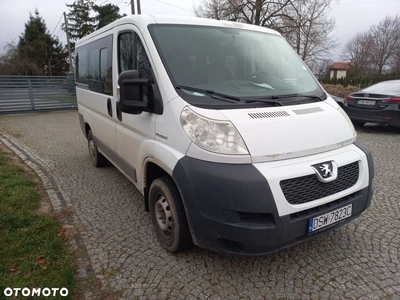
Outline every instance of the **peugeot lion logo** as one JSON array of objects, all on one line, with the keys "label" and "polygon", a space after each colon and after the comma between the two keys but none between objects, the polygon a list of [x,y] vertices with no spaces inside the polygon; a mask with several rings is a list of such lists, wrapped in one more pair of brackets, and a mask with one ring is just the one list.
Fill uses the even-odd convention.
[{"label": "peugeot lion logo", "polygon": [[338,173],[338,168],[336,162],[332,161],[326,161],[328,162],[324,162],[317,164],[311,166],[312,168],[315,172],[319,181],[325,183],[333,181],[337,179]]}]

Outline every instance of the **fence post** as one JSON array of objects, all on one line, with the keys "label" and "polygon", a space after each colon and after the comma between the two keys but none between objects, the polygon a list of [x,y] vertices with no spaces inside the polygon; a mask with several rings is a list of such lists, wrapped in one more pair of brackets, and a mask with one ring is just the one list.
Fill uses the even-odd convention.
[{"label": "fence post", "polygon": [[31,109],[34,110],[35,110],[34,100],[33,93],[32,89],[31,78],[28,78],[28,82],[29,96],[31,104]]}]

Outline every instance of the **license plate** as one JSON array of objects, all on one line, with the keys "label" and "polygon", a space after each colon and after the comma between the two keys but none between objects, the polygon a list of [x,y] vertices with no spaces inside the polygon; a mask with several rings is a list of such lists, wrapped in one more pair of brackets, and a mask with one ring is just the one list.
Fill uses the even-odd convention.
[{"label": "license plate", "polygon": [[330,225],[340,221],[349,217],[352,215],[352,204],[348,205],[340,208],[328,213],[312,218],[309,219],[309,225],[308,232],[310,233]]},{"label": "license plate", "polygon": [[370,100],[358,100],[357,102],[358,104],[367,105],[375,105],[376,103],[376,101]]}]

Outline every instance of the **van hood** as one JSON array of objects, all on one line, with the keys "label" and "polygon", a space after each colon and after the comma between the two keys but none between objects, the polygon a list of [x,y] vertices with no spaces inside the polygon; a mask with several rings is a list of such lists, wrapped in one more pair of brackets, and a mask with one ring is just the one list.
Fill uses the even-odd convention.
[{"label": "van hood", "polygon": [[253,163],[264,162],[299,157],[323,152],[339,148],[354,142],[356,138],[356,133],[347,115],[337,106],[336,108],[326,102],[319,102],[310,104],[291,106],[287,106],[268,108],[220,110],[219,112],[225,116],[237,129],[241,135],[250,153],[251,157]]}]

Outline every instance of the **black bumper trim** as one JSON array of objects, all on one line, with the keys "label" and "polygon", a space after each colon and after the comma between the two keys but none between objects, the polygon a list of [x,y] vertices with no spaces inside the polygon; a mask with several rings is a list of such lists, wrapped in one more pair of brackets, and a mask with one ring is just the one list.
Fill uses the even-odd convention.
[{"label": "black bumper trim", "polygon": [[[316,210],[311,210],[295,217],[293,215],[279,216],[269,184],[263,175],[251,164],[240,164],[236,165],[207,162],[184,156],[177,164],[173,172],[173,177],[177,185],[182,197],[194,243],[200,247],[220,252],[252,256],[267,254],[288,247],[292,246],[335,229],[352,220],[362,213],[369,205],[371,188],[367,187],[335,203],[321,207]],[[340,207],[351,203],[353,207],[353,213],[351,217],[313,234],[308,234],[309,218],[329,212],[335,207]]]}]

